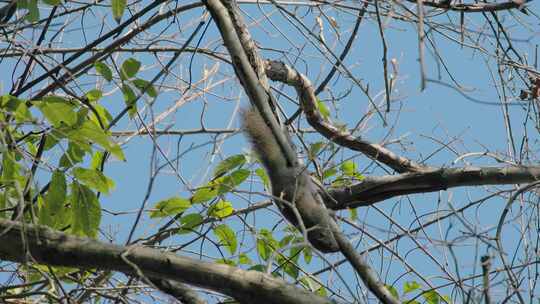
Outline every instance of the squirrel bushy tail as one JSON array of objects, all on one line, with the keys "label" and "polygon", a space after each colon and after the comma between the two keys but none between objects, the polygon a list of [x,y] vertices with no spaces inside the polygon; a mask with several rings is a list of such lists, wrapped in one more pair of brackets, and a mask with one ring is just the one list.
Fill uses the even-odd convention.
[{"label": "squirrel bushy tail", "polygon": [[[314,247],[323,252],[335,252],[340,249],[333,235],[332,229],[336,229],[337,225],[327,212],[318,189],[305,169],[296,160],[293,165],[289,163],[271,130],[256,109],[243,110],[242,116],[243,120],[243,128],[255,151],[265,168],[270,180],[274,199],[282,214],[294,225],[299,228],[305,228],[309,241]],[[293,205],[297,212],[292,209]]]},{"label": "squirrel bushy tail", "polygon": [[270,173],[276,173],[282,169],[288,167],[287,161],[282,152],[277,141],[276,140],[271,131],[257,110],[253,109],[249,109],[247,110],[243,110],[242,114],[243,122],[243,129],[251,143],[254,150],[266,169]]}]

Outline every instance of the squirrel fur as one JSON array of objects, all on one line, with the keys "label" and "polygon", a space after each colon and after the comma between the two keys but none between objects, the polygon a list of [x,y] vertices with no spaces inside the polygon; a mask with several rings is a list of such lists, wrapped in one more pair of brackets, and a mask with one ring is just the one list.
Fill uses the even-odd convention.
[{"label": "squirrel fur", "polygon": [[[332,229],[336,229],[337,225],[324,206],[320,191],[306,170],[296,158],[293,164],[288,161],[269,127],[256,109],[243,110],[242,116],[243,120],[243,129],[266,170],[270,180],[274,201],[288,221],[299,229],[303,226],[307,232],[307,236],[311,244],[317,249],[323,252],[334,252],[339,251],[339,246],[333,235]],[[291,206],[294,206],[299,213],[295,213]]]}]

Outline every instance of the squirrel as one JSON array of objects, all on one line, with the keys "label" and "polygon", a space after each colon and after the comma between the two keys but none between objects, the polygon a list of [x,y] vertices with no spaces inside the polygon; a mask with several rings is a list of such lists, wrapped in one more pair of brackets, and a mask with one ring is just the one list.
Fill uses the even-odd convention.
[{"label": "squirrel", "polygon": [[[309,242],[317,249],[325,253],[339,251],[339,246],[332,231],[337,229],[337,225],[324,205],[320,190],[309,175],[305,167],[296,158],[293,163],[287,160],[282,149],[276,139],[269,126],[255,108],[251,108],[242,111],[243,129],[256,154],[260,159],[270,180],[272,193],[274,201],[286,219],[300,230],[305,229]],[[288,136],[288,145],[293,146]]]}]

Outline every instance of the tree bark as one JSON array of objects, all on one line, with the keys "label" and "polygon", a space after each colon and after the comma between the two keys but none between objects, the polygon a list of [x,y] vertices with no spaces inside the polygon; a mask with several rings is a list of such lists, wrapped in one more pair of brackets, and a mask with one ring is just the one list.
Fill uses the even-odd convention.
[{"label": "tree bark", "polygon": [[255,271],[246,271],[229,265],[210,263],[157,250],[140,246],[127,247],[102,242],[86,238],[77,237],[53,230],[47,227],[0,219],[0,259],[22,263],[33,262],[56,266],[74,267],[84,269],[96,269],[118,271],[148,279],[168,279],[212,290],[230,296],[243,303],[288,303],[292,304],[301,303],[312,304],[335,303],[329,299],[321,297],[263,273]]}]

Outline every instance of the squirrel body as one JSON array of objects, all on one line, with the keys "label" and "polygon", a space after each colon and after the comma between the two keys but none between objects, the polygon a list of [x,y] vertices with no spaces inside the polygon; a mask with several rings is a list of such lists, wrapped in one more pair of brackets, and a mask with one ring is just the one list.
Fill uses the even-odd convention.
[{"label": "squirrel body", "polygon": [[292,163],[288,161],[270,129],[256,109],[243,110],[243,128],[252,145],[254,150],[260,159],[270,180],[274,201],[288,221],[300,229],[305,228],[310,243],[317,249],[323,252],[334,252],[339,251],[339,246],[333,235],[332,229],[336,229],[337,225],[324,205],[319,188],[315,184],[305,168],[296,158]]}]

